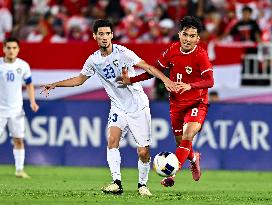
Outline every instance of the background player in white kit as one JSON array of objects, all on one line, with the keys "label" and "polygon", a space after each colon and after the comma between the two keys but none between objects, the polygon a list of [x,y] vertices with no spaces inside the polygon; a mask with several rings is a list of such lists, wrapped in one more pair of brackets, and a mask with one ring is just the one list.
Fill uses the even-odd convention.
[{"label": "background player in white kit", "polygon": [[151,118],[148,98],[144,92],[140,84],[136,83],[131,85],[121,87],[117,82],[125,66],[132,77],[136,75],[133,65],[141,67],[151,74],[161,79],[169,91],[176,91],[175,84],[171,81],[158,70],[141,59],[133,52],[125,47],[111,43],[113,36],[112,27],[112,23],[107,20],[98,20],[94,22],[93,31],[93,37],[97,42],[100,49],[88,57],[79,76],[53,83],[45,85],[42,91],[48,96],[50,90],[56,87],[69,87],[81,85],[96,72],[100,79],[107,93],[111,100],[111,107],[108,124],[108,135],[107,158],[113,180],[111,184],[102,188],[102,191],[106,193],[119,194],[123,192],[121,181],[121,174],[120,170],[121,158],[119,150],[119,143],[121,138],[130,130],[134,138],[137,145],[137,150],[139,158],[138,164],[139,174],[138,188],[139,194],[148,196],[152,195],[146,186],[148,179],[148,175],[150,168],[150,158],[149,147],[151,143]]},{"label": "background player in white kit", "polygon": [[25,114],[23,108],[22,85],[25,83],[29,98],[31,108],[35,113],[40,107],[36,104],[34,92],[34,87],[32,83],[30,68],[28,63],[21,59],[17,57],[19,50],[19,41],[15,38],[10,37],[3,41],[3,47],[4,57],[0,57],[0,135],[2,135],[5,127],[8,126],[9,133],[13,138],[13,142],[14,146],[13,151],[15,162],[15,166],[16,170],[15,175],[16,177],[25,178],[30,178],[24,171],[24,166],[25,152],[23,139],[25,130],[24,119]]}]

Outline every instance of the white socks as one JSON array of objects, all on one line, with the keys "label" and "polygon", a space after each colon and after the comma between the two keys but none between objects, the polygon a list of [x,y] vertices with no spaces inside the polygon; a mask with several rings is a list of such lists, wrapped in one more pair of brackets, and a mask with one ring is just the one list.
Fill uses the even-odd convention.
[{"label": "white socks", "polygon": [[138,162],[139,178],[139,182],[137,182],[143,185],[146,185],[148,180],[148,176],[150,169],[150,163],[151,159],[149,162],[146,163],[142,162],[139,158]]},{"label": "white socks", "polygon": [[15,165],[16,171],[23,170],[24,168],[25,152],[25,150],[23,149],[13,149],[13,153],[15,161]]},{"label": "white socks", "polygon": [[[121,173],[120,169],[121,159],[120,153],[118,148],[113,148],[111,149],[107,148],[107,159],[108,163],[111,173],[114,182],[116,179],[121,181]],[[139,176],[139,180],[138,182],[143,185],[146,185],[148,180],[148,176],[150,169],[150,161],[146,163],[143,163],[139,158],[138,163]]]},{"label": "white socks", "polygon": [[111,149],[107,148],[107,159],[108,163],[111,173],[114,182],[116,179],[121,181],[121,173],[120,169],[121,159],[120,153],[118,148],[113,148]]}]

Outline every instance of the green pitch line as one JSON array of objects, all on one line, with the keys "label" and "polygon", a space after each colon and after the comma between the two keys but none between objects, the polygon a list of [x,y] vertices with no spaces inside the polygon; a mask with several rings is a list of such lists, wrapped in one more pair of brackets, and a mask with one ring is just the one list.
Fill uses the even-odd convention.
[{"label": "green pitch line", "polygon": [[89,205],[98,204],[131,205],[129,204],[142,205],[158,205],[162,204],[169,205],[188,205],[192,204],[197,205],[234,204],[232,205],[272,204],[272,172],[250,172],[228,171],[203,171],[202,177],[199,182],[193,182],[190,171],[183,171],[178,173],[175,186],[171,188],[165,188],[160,185],[161,178],[151,171],[149,183],[148,185],[154,196],[149,198],[137,196],[137,187],[138,171],[135,169],[122,169],[123,179],[124,194],[119,196],[106,195],[100,192],[100,188],[111,181],[109,170],[105,168],[69,167],[51,167],[27,166],[26,170],[32,178],[30,179],[15,179],[13,166],[0,166],[0,204],[7,205],[12,204],[21,205],[30,205],[34,204],[45,205],[59,205],[84,204]]}]

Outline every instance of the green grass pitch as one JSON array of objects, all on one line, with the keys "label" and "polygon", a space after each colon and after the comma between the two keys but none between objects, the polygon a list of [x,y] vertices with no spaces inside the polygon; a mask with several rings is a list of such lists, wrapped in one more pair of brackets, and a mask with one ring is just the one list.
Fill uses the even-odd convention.
[{"label": "green grass pitch", "polygon": [[165,188],[160,185],[161,178],[151,171],[148,185],[153,194],[150,198],[146,197],[142,197],[137,194],[137,185],[138,173],[137,169],[122,169],[122,173],[124,192],[121,196],[114,196],[101,193],[100,188],[111,181],[109,170],[106,168],[70,167],[53,167],[27,166],[26,171],[31,175],[32,179],[15,179],[13,166],[6,166],[2,165],[0,168],[0,205],[17,204],[30,205],[34,204],[45,205],[57,204],[55,205],[86,204],[90,205],[95,204],[116,204],[120,205],[124,204],[128,205],[132,204],[139,205],[158,205],[162,204],[173,205],[191,205],[189,204],[199,205],[210,204],[208,205],[223,204],[239,205],[262,204],[272,204],[272,172],[256,172],[234,171],[213,171],[203,170],[202,177],[199,182],[193,182],[190,171],[183,171],[178,173],[175,186],[170,188]]}]

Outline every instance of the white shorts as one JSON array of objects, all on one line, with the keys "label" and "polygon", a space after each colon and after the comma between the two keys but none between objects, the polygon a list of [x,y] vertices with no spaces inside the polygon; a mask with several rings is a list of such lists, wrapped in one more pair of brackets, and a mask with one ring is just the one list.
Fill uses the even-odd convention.
[{"label": "white shorts", "polygon": [[2,135],[7,124],[9,132],[12,137],[20,138],[24,138],[25,132],[25,118],[24,120],[25,115],[23,114],[13,117],[0,117],[0,136]]},{"label": "white shorts", "polygon": [[134,139],[137,146],[139,147],[143,147],[151,145],[152,141],[151,134],[151,119],[150,108],[146,107],[143,109],[134,113],[126,113],[116,107],[112,106],[109,115],[108,124],[108,128],[114,126],[118,127],[122,130],[122,134],[121,139],[125,136],[128,131],[130,131]]}]

